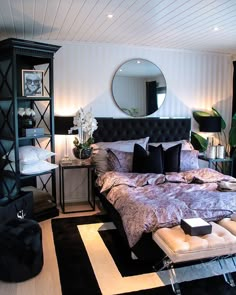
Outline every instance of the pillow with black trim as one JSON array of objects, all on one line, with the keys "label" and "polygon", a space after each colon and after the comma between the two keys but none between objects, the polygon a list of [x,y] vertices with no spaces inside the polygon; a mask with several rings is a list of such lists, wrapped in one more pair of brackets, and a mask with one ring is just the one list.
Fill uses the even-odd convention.
[{"label": "pillow with black trim", "polygon": [[141,173],[153,173],[162,174],[164,170],[163,167],[163,149],[161,145],[157,147],[151,146],[149,148],[149,152],[147,152],[144,148],[137,144],[134,145],[133,162],[133,167],[132,171],[134,172]]},{"label": "pillow with black trim", "polygon": [[182,145],[181,143],[164,150],[163,153],[164,171],[167,172],[179,172],[180,170],[180,163],[181,149]]},{"label": "pillow with black trim", "polygon": [[125,152],[117,150],[111,149],[107,149],[107,153],[108,169],[112,171],[125,172],[130,172],[132,171],[133,153],[134,152]]},{"label": "pillow with black trim", "polygon": [[133,154],[134,145],[135,143],[139,144],[144,148],[146,149],[149,138],[150,137],[147,137],[138,139],[130,140],[124,140],[112,142],[98,142],[90,146],[93,148],[93,153],[91,159],[92,163],[96,166],[95,170],[97,175],[101,175],[108,171],[109,171],[108,162],[108,158],[107,149],[113,149],[118,151],[127,152],[132,152]]}]

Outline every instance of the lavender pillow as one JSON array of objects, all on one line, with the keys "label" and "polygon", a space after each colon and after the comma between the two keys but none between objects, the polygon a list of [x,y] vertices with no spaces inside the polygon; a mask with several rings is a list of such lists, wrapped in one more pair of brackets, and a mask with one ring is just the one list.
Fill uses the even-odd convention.
[{"label": "lavender pillow", "polygon": [[112,142],[100,142],[90,145],[93,149],[93,153],[91,159],[92,163],[96,166],[96,173],[97,175],[101,175],[106,172],[109,171],[108,164],[108,160],[107,149],[111,149],[118,150],[124,152],[133,152],[135,142],[136,143],[137,143],[146,149],[149,138],[150,137],[144,137],[146,138],[142,138],[133,140],[128,140]]},{"label": "lavender pillow", "polygon": [[108,169],[112,171],[123,172],[130,172],[132,171],[133,153],[131,152],[125,152],[113,149],[107,149],[107,153]]},{"label": "lavender pillow", "polygon": [[197,150],[182,150],[180,156],[180,171],[187,171],[197,169],[199,168],[198,157],[199,151]]}]

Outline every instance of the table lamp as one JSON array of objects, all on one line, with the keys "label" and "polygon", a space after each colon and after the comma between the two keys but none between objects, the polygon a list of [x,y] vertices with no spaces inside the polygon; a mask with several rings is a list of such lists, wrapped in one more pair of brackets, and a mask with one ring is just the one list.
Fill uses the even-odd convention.
[{"label": "table lamp", "polygon": [[68,155],[68,150],[67,137],[69,129],[73,126],[73,117],[71,116],[56,116],[54,117],[55,129],[55,134],[58,135],[65,135],[65,154],[61,161],[65,163],[71,163],[72,161]]},{"label": "table lamp", "polygon": [[[199,129],[201,132],[205,132],[214,133],[221,132],[221,117],[215,116],[202,116],[199,120]],[[210,158],[215,158],[216,156],[216,148],[213,143],[213,137],[211,141],[209,137],[207,139],[207,157]]]}]

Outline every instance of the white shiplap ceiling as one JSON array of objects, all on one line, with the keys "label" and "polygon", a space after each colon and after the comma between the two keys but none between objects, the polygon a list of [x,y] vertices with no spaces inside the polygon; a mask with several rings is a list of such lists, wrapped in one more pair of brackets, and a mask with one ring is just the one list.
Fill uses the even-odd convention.
[{"label": "white shiplap ceiling", "polygon": [[[93,42],[147,46],[162,48],[184,49],[236,54],[236,0],[0,0],[0,40],[8,38],[18,38],[46,42],[47,40]],[[108,13],[113,15],[112,19],[107,18]]]}]

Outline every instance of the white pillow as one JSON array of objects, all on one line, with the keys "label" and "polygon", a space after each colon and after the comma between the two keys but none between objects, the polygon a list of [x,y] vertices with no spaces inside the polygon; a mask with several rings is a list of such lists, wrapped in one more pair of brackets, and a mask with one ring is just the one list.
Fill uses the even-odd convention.
[{"label": "white pillow", "polygon": [[134,146],[136,143],[143,147],[145,149],[147,148],[147,144],[149,140],[149,136],[144,138],[132,140],[124,140],[112,142],[99,142],[92,145],[94,151],[98,149],[107,149],[107,148],[125,152],[133,152]]},{"label": "white pillow", "polygon": [[[25,164],[21,162],[20,163],[20,173],[23,174],[27,175],[43,173],[57,168],[59,166],[56,164],[54,164],[47,161],[38,161],[32,164]],[[7,164],[4,168],[4,170],[15,171],[15,162],[10,163],[12,164]]]},{"label": "white pillow", "polygon": [[[45,160],[55,155],[55,153],[48,150],[33,146],[29,145],[27,146],[23,146],[19,147],[19,161],[20,159],[21,163],[28,164],[32,164],[39,161],[40,160]],[[11,161],[15,161],[15,153],[13,149],[9,154],[7,158]],[[2,158],[6,158],[6,154],[5,156]]]},{"label": "white pillow", "polygon": [[192,145],[189,141],[185,140],[181,140],[177,141],[163,142],[151,143],[148,144],[156,147],[160,145],[161,143],[162,145],[164,150],[165,150],[176,145],[181,143],[182,145],[181,150],[192,150],[194,149]]},{"label": "white pillow", "polygon": [[54,164],[47,161],[39,161],[32,164],[26,164],[20,163],[20,172],[23,174],[29,175],[32,174],[36,174],[45,172],[49,171],[53,169],[55,169],[59,166],[56,164]]}]

